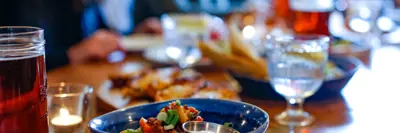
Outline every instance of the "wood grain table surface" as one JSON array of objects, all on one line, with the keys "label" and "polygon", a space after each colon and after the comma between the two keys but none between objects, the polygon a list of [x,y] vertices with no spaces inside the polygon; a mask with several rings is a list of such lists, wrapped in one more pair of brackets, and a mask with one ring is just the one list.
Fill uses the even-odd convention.
[{"label": "wood grain table surface", "polygon": [[[279,125],[272,119],[267,133],[400,133],[400,78],[397,77],[400,75],[400,48],[393,46],[384,46],[373,50],[370,68],[363,68],[358,71],[347,85],[342,92],[342,96],[328,100],[320,101],[311,101],[305,103],[305,110],[311,113],[316,117],[316,121],[311,125],[307,127],[297,127],[295,128]],[[71,65],[65,66],[48,72],[48,76],[49,82],[62,81],[68,82],[85,83],[93,86],[95,90],[107,79],[108,74],[117,72],[122,70],[127,63],[144,60],[137,54],[128,54],[125,61],[118,63],[99,62],[73,66]],[[248,97],[242,97],[243,101],[257,105],[268,112],[270,116],[274,116],[281,112],[285,109],[286,103],[283,101],[260,100]],[[209,72],[203,72],[208,77],[219,82],[224,82],[220,75],[227,74],[219,70],[214,70]],[[98,115],[107,111],[98,109]]]}]

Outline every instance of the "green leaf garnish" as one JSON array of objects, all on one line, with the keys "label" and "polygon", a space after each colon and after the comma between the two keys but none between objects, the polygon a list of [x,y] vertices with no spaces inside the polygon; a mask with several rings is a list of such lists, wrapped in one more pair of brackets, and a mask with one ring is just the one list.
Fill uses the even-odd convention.
[{"label": "green leaf garnish", "polygon": [[181,104],[180,100],[177,100],[175,101],[177,106],[181,106]]}]

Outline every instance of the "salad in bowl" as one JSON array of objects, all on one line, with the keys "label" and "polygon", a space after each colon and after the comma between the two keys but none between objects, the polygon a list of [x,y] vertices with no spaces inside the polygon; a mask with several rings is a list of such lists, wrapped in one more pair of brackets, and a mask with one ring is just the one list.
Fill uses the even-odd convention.
[{"label": "salad in bowl", "polygon": [[[205,125],[208,125],[208,129],[204,129],[204,131],[213,131],[214,127],[218,127],[218,129],[232,129],[228,131],[233,131],[247,133],[259,133],[264,132],[267,130],[269,123],[269,116],[264,110],[254,105],[242,102],[217,99],[195,98],[190,98],[186,99],[183,99],[152,103],[120,109],[94,118],[87,124],[92,133],[181,133],[186,131],[190,132],[195,131],[203,132],[203,129],[199,130],[201,128]],[[195,129],[192,127],[198,127]]]},{"label": "salad in bowl", "polygon": [[136,129],[127,129],[119,133],[178,133],[183,132],[182,126],[181,125],[186,122],[189,121],[203,121],[203,119],[200,115],[200,111],[199,111],[193,107],[192,107],[185,105],[181,105],[181,101],[177,100],[162,108],[156,117],[143,118],[143,117],[139,120],[140,127]]}]

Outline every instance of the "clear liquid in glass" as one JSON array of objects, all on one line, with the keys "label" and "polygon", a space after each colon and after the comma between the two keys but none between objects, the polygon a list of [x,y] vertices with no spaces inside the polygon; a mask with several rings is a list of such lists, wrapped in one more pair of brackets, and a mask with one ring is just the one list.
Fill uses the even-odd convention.
[{"label": "clear liquid in glass", "polygon": [[309,56],[307,55],[321,54],[317,52],[313,53],[289,52],[286,53],[284,52],[278,55],[271,55],[275,57],[273,61],[269,61],[268,65],[270,80],[275,90],[286,98],[289,99],[301,99],[306,98],[314,94],[318,89],[321,85],[324,79],[324,74],[325,62],[318,63],[318,61],[313,61],[313,59],[308,59],[300,56]]},{"label": "clear liquid in glass", "polygon": [[303,110],[304,99],[313,95],[319,88],[322,84],[325,78],[325,68],[328,58],[328,54],[329,38],[326,36],[304,35],[298,35],[296,36],[289,36],[275,37],[267,36],[267,53],[268,69],[270,81],[276,92],[286,98],[288,105],[285,111],[275,116],[275,119],[279,124],[293,126],[306,126],[310,124],[315,120],[313,116]]},{"label": "clear liquid in glass", "polygon": [[166,52],[167,56],[173,60],[178,63],[181,68],[185,68],[193,66],[196,63],[201,59],[202,55],[199,48],[197,46],[201,33],[183,30],[184,29],[181,29],[176,31],[177,36],[169,38],[168,43],[168,47],[166,48]]},{"label": "clear liquid in glass", "polygon": [[177,62],[181,68],[184,68],[189,67],[200,61],[200,60],[202,56],[200,51],[197,46],[198,45],[173,45],[167,47],[166,52],[169,57]]},{"label": "clear liquid in glass", "polygon": [[167,56],[171,59],[178,63],[181,68],[186,68],[192,66],[200,60],[202,56],[200,51],[197,46],[199,39],[205,39],[208,33],[208,23],[210,16],[206,14],[193,14],[181,15],[171,14],[169,15],[163,15],[161,19],[162,21],[163,32],[163,36],[167,46],[166,51]]}]

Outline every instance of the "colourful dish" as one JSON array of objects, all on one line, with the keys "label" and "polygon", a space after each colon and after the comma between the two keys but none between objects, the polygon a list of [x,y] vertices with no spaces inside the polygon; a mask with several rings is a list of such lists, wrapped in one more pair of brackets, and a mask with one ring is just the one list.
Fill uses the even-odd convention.
[{"label": "colourful dish", "polygon": [[[223,125],[224,123],[229,122],[225,125],[230,126],[239,132],[250,133],[261,133],[266,131],[269,123],[269,116],[265,111],[256,106],[247,103],[215,99],[179,99],[185,109],[184,104],[188,105],[189,114],[191,113],[198,112],[197,115],[193,114],[193,116],[187,115],[188,119],[193,118],[190,120],[201,120],[199,114],[205,121]],[[137,129],[142,127],[143,123],[147,123],[142,118],[147,118],[148,123],[150,117],[153,117],[157,118],[157,115],[164,110],[166,106],[170,106],[171,101],[166,101],[164,102],[154,103],[118,110],[95,118],[90,121],[88,125],[92,133],[119,133],[127,129]],[[180,113],[177,113],[179,117],[177,124],[173,127],[174,129],[181,124]],[[165,119],[165,113],[164,116],[158,116],[162,119]],[[170,123],[162,125],[163,126],[168,125],[172,123],[171,121]],[[193,107],[192,111],[190,111],[189,107]],[[168,120],[168,110],[167,112],[167,122]],[[170,114],[174,114],[172,111]]]}]

